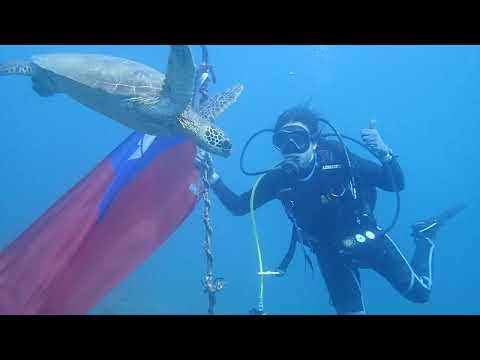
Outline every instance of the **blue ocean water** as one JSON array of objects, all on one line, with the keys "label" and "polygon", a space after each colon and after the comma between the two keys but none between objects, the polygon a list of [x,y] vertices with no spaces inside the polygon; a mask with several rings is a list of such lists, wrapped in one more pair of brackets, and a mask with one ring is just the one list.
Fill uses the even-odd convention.
[{"label": "blue ocean water", "polygon": [[[246,177],[238,169],[241,147],[254,131],[271,126],[282,111],[311,97],[313,106],[343,133],[355,137],[374,117],[384,139],[397,153],[406,177],[406,190],[401,194],[402,210],[399,222],[391,234],[409,260],[415,248],[410,235],[410,225],[417,220],[434,215],[458,202],[468,202],[471,206],[439,232],[434,261],[433,293],[428,304],[413,304],[404,299],[379,275],[369,270],[361,271],[365,305],[369,314],[480,314],[480,304],[478,239],[479,235],[475,215],[479,209],[477,185],[480,179],[480,170],[476,169],[480,152],[477,144],[480,127],[480,46],[223,46],[209,46],[211,60],[214,65],[218,82],[209,89],[213,95],[236,83],[244,83],[245,90],[239,101],[220,118],[219,123],[234,141],[234,152],[230,159],[214,158],[215,165],[225,182],[237,192],[248,191],[256,178]],[[1,77],[0,82],[0,117],[3,127],[0,136],[3,152],[0,168],[0,249],[14,239],[59,197],[88,172],[132,131],[84,107],[63,95],[42,98],[32,91],[30,80],[24,77]],[[208,300],[200,283],[206,267],[202,244],[204,237],[200,205],[170,239],[91,310],[91,314],[205,314]],[[249,216],[233,218],[212,193],[213,208],[211,214],[214,231],[215,272],[226,279],[228,286],[217,296],[217,314],[245,314],[258,303],[257,261]],[[285,278],[267,278],[265,293],[265,311],[271,314],[334,314],[325,285],[317,267],[312,277],[310,270],[305,270],[302,252],[298,250]],[[165,71],[168,46],[37,46],[0,46],[0,62],[28,58],[32,55],[59,52],[100,53],[132,59]],[[278,264],[288,247],[290,236],[290,225],[279,203],[269,203],[256,213],[266,267],[271,269]],[[254,142],[248,153],[248,165],[252,168],[267,168],[279,159],[266,135]],[[388,224],[394,214],[395,196],[380,191],[376,214],[381,224]],[[200,48],[194,45],[195,58],[200,61]],[[352,149],[368,157],[360,148],[352,144]]]}]

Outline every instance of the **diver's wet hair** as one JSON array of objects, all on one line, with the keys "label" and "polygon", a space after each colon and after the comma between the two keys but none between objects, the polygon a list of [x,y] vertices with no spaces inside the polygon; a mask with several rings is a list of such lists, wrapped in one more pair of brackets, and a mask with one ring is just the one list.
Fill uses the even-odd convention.
[{"label": "diver's wet hair", "polygon": [[322,117],[318,114],[312,110],[308,104],[304,105],[299,105],[291,108],[282,113],[278,118],[275,126],[274,130],[277,131],[281,128],[288,123],[293,122],[301,122],[309,129],[310,133],[315,135],[315,137],[319,137],[321,133],[323,126]]}]

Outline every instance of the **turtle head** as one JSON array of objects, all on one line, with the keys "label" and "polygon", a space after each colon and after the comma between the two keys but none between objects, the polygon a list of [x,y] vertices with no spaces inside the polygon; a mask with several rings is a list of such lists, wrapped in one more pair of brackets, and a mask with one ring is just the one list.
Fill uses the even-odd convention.
[{"label": "turtle head", "polygon": [[230,139],[226,135],[224,131],[216,126],[211,122],[201,116],[188,107],[177,119],[180,126],[181,131],[192,139],[199,147],[208,152],[217,155],[227,158],[231,155],[232,143]]},{"label": "turtle head", "polygon": [[207,123],[203,128],[199,136],[199,141],[198,145],[204,150],[211,153],[227,158],[231,155],[232,146],[232,142],[226,135],[224,131],[210,123]]}]

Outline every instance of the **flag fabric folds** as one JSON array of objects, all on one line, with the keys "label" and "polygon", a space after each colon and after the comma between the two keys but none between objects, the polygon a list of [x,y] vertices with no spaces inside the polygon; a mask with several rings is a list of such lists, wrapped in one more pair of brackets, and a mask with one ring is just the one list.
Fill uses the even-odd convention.
[{"label": "flag fabric folds", "polygon": [[79,182],[57,201],[24,232],[0,253],[0,314],[85,314],[104,296],[172,235],[194,208],[201,185],[197,171],[193,164],[196,149],[194,144],[181,137],[156,137],[135,132],[131,135]]}]

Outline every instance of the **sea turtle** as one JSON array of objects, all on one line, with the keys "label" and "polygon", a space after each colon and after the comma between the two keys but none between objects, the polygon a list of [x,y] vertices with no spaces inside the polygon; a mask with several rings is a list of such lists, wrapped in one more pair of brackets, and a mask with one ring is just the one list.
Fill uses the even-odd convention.
[{"label": "sea turtle", "polygon": [[126,59],[96,54],[52,54],[35,56],[29,61],[11,62],[0,66],[0,75],[25,75],[31,77],[33,89],[41,96],[50,96],[60,93],[67,95],[84,105],[139,132],[154,135],[184,134],[194,141],[199,147],[209,152],[226,157],[231,154],[231,142],[222,130],[214,125],[214,120],[239,97],[243,89],[243,85],[238,85],[211,99],[195,113],[191,107],[195,73],[195,67],[189,46],[183,45],[170,46],[170,51],[166,75],[148,66]]}]

